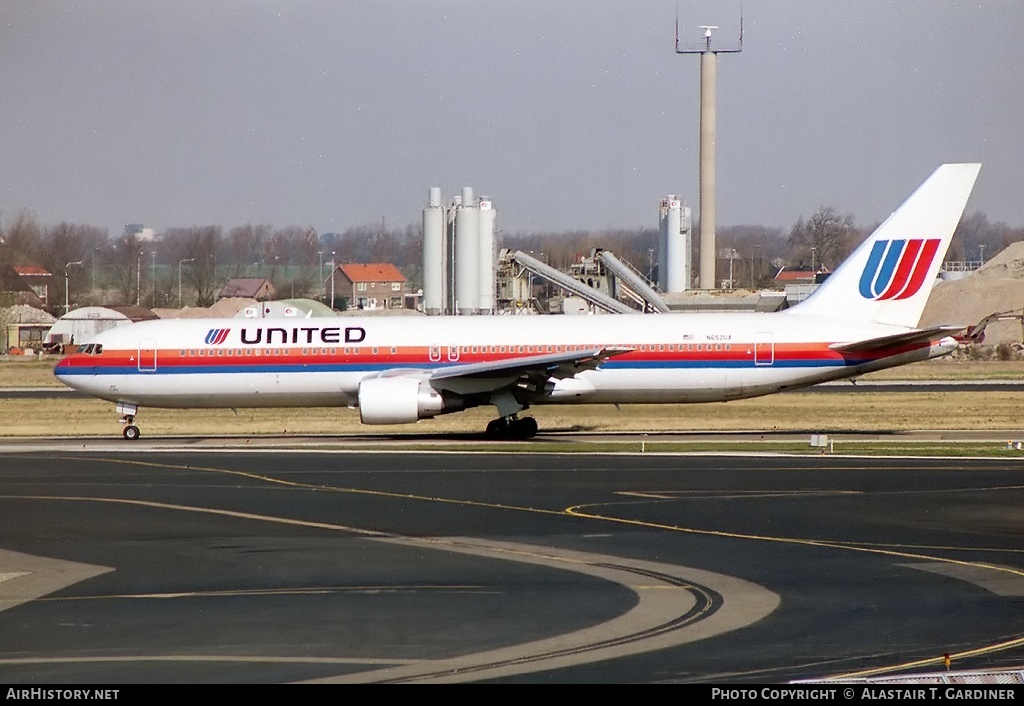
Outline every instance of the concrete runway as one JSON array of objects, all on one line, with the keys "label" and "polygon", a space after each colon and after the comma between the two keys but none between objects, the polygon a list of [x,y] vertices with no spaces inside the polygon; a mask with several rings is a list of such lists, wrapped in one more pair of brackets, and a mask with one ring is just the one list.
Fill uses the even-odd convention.
[{"label": "concrete runway", "polygon": [[326,450],[315,445],[248,450],[183,439],[156,442],[43,442],[0,444],[0,682],[10,684],[495,682],[499,683],[775,683],[828,676],[939,670],[944,652],[952,654],[954,668],[1007,667],[1024,664],[1024,566],[1021,459],[884,459],[774,456],[530,454],[528,443],[516,454]]}]

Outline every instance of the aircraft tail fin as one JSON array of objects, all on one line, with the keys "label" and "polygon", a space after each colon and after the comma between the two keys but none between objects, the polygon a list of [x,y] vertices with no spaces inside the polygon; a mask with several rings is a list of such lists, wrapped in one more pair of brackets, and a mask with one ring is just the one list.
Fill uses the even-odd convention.
[{"label": "aircraft tail fin", "polygon": [[943,164],[895,211],[805,300],[791,309],[795,313],[842,317],[849,320],[917,327],[939,269],[972,190],[981,166],[977,163]]}]

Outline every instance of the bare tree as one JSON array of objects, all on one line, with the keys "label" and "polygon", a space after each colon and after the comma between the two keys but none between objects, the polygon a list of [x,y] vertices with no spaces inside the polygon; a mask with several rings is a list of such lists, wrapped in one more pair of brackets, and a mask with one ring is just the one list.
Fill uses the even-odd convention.
[{"label": "bare tree", "polygon": [[[423,287],[423,279],[422,270],[423,260],[422,256],[423,238],[422,223],[408,226],[403,231],[400,249],[394,254],[394,262],[399,268],[407,279],[407,286],[410,291],[415,291]],[[494,237],[500,237],[497,232]]]},{"label": "bare tree", "polygon": [[766,286],[770,283],[777,271],[771,263],[775,259],[784,255],[787,250],[786,237],[780,228],[770,228],[758,225],[725,226],[717,231],[720,242],[727,243],[738,254],[733,263],[735,269],[734,276],[737,286],[755,288]]},{"label": "bare tree", "polygon": [[185,241],[185,257],[194,259],[193,266],[189,269],[187,281],[195,291],[197,306],[209,307],[214,303],[218,286],[216,268],[217,268],[216,253],[221,234],[219,226],[192,227]]},{"label": "bare tree", "polygon": [[289,246],[287,234],[284,230],[275,230],[263,244],[263,263],[268,270],[263,270],[270,281],[278,292],[283,291],[284,283],[280,268],[288,266]]},{"label": "bare tree", "polygon": [[200,306],[209,306],[213,304],[218,286],[217,273],[217,250],[223,239],[220,227],[211,225],[169,229],[162,234],[163,245],[170,261],[177,266],[182,260],[188,260],[188,267],[181,270],[183,289],[187,288],[195,293],[195,305]]},{"label": "bare tree", "polygon": [[312,290],[315,279],[313,270],[319,261],[321,249],[319,237],[312,227],[289,226],[274,232],[265,243],[264,250],[266,264],[270,267],[269,278],[280,293],[288,292],[289,296],[306,296]]},{"label": "bare tree", "polygon": [[298,235],[295,240],[295,249],[296,259],[299,264],[311,266],[318,263],[319,253],[321,249],[320,240],[318,233],[312,226],[306,226]]},{"label": "bare tree", "polygon": [[0,237],[4,242],[3,254],[6,264],[13,265],[23,265],[38,264],[38,257],[42,248],[42,230],[35,216],[26,209],[21,209],[12,223],[0,233]]},{"label": "bare tree", "polygon": [[288,231],[289,250],[290,254],[288,279],[290,280],[292,296],[307,297],[315,293],[319,286],[319,275],[316,271],[319,261],[321,250],[320,239],[315,229],[311,226],[304,228],[293,228]]},{"label": "bare tree", "polygon": [[[38,263],[54,275],[52,286],[55,294],[54,302],[63,301],[65,297],[65,279],[62,275],[66,266],[72,262],[82,262],[85,247],[82,237],[81,229],[66,221],[54,226],[47,227],[42,237],[41,256]],[[81,288],[78,282],[82,280],[81,267],[68,268],[68,278],[72,285],[73,292]]]},{"label": "bare tree", "polygon": [[368,244],[372,242],[375,231],[372,227],[362,226],[348,229],[337,237],[332,249],[335,253],[335,263],[365,263],[371,261]]},{"label": "bare tree", "polygon": [[993,228],[997,237],[997,245],[994,246],[993,254],[1002,250],[1014,243],[1024,240],[1024,226],[1016,228],[1011,227],[1003,222],[996,222]]},{"label": "bare tree", "polygon": [[272,231],[270,225],[259,225],[248,224],[230,229],[228,236],[228,250],[233,261],[235,275],[239,276],[246,272],[245,267],[257,263],[261,260],[265,242],[269,239]]},{"label": "bare tree", "polygon": [[139,289],[142,283],[141,268],[141,256],[143,244],[137,233],[132,231],[126,231],[120,238],[110,254],[108,272],[110,276],[110,283],[114,286],[119,304],[135,304],[139,299]]},{"label": "bare tree", "polygon": [[1014,229],[1001,222],[991,222],[985,214],[980,211],[976,211],[968,215],[964,215],[958,225],[946,260],[963,260],[985,262],[1014,242],[1024,239],[1024,228]]},{"label": "bare tree", "polygon": [[814,270],[821,267],[833,268],[845,258],[859,238],[860,233],[855,226],[852,214],[840,214],[832,207],[823,206],[805,222],[801,216],[791,230],[788,241],[791,249],[791,261],[809,262]]}]

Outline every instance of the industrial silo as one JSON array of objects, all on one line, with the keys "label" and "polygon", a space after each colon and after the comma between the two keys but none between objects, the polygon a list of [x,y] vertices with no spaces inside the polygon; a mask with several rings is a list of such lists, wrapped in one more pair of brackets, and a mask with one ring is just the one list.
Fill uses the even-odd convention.
[{"label": "industrial silo", "polygon": [[658,273],[657,284],[662,291],[668,291],[667,287],[668,269],[666,258],[668,250],[668,215],[669,205],[676,197],[673,195],[669,195],[661,200],[659,210],[659,236],[657,252],[658,254],[657,266]]},{"label": "industrial silo", "polygon": [[446,281],[446,269],[445,225],[444,210],[441,204],[440,187],[430,187],[428,205],[423,211],[423,309],[426,314],[433,315],[444,313],[446,297],[445,285]]},{"label": "industrial silo", "polygon": [[686,291],[690,285],[691,251],[691,209],[682,205],[681,199],[670,194],[662,203],[660,223],[661,227],[659,242],[659,285],[664,292],[679,292]]},{"label": "industrial silo", "polygon": [[496,257],[495,224],[496,212],[490,199],[484,196],[479,202],[478,216],[479,220],[479,313],[484,315],[493,313],[495,308],[496,288]]},{"label": "industrial silo", "polygon": [[480,240],[479,217],[480,210],[478,204],[474,203],[472,187],[464,187],[462,191],[462,203],[456,207],[455,221],[455,306],[459,315],[470,315],[478,313],[480,301]]}]

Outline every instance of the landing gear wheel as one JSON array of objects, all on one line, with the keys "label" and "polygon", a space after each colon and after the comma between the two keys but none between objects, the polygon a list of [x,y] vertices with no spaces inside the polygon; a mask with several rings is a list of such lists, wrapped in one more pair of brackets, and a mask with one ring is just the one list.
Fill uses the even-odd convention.
[{"label": "landing gear wheel", "polygon": [[495,439],[529,439],[536,435],[538,429],[538,425],[535,419],[531,417],[520,418],[512,417],[503,417],[490,421],[487,425],[485,433],[487,437]]},{"label": "landing gear wheel", "polygon": [[490,421],[486,426],[485,435],[491,438],[499,438],[503,436],[503,432],[507,424],[506,420],[503,418],[499,418]]},{"label": "landing gear wheel", "polygon": [[123,435],[126,440],[133,441],[138,439],[140,435],[140,430],[137,426],[133,425],[127,425],[123,431]]},{"label": "landing gear wheel", "polygon": [[516,438],[527,439],[534,437],[538,430],[538,425],[535,419],[531,417],[526,417],[513,421],[512,428],[513,434]]}]

